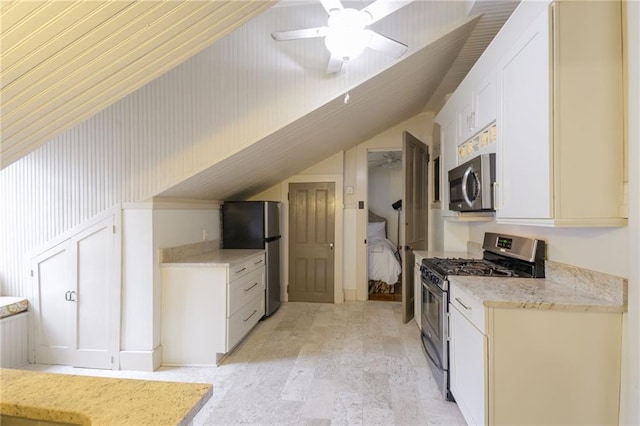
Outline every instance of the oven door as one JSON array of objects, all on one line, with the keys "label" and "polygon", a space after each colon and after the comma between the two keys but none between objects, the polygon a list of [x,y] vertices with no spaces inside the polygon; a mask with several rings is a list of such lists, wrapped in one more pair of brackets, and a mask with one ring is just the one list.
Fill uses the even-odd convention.
[{"label": "oven door", "polygon": [[448,293],[438,286],[423,279],[422,284],[422,338],[423,344],[434,378],[443,394],[444,398],[451,399],[448,390],[448,344],[447,340],[448,330],[448,320],[447,316],[448,308]]}]

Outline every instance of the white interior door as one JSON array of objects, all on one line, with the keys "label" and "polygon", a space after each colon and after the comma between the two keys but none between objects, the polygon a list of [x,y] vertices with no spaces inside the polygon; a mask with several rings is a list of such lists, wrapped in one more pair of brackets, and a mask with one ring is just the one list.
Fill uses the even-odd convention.
[{"label": "white interior door", "polygon": [[405,131],[403,135],[403,195],[402,218],[404,231],[401,235],[401,243],[404,247],[402,259],[402,289],[403,321],[407,324],[414,316],[415,292],[413,266],[415,262],[414,250],[427,250],[428,192],[428,164],[429,158],[428,147],[417,138]]}]

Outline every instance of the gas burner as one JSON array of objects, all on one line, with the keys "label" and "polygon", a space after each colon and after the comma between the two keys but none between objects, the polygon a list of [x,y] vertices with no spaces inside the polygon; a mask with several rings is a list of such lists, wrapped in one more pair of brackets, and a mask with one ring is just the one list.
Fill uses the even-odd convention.
[{"label": "gas burner", "polygon": [[517,269],[507,266],[503,266],[485,259],[442,258],[431,258],[424,261],[444,277],[450,275],[484,276],[507,277],[515,277],[522,276]]}]

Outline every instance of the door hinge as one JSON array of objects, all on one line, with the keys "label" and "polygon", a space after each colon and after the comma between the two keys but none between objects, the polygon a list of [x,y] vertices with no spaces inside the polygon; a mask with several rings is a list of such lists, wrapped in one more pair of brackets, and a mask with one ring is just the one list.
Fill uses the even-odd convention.
[{"label": "door hinge", "polygon": [[287,285],[286,288],[286,292],[288,295],[289,291],[289,285]]},{"label": "door hinge", "polygon": [[287,200],[290,200],[290,194],[288,191],[287,196]]},{"label": "door hinge", "polygon": [[116,226],[114,225],[113,224],[112,229],[112,230],[115,235],[116,231]]},{"label": "door hinge", "polygon": [[31,278],[32,277],[34,277],[34,273],[32,268],[30,271]]}]

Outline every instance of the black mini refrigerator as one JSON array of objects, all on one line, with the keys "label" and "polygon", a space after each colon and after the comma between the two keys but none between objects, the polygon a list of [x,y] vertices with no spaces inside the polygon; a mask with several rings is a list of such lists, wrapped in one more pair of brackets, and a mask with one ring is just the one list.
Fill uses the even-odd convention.
[{"label": "black mini refrigerator", "polygon": [[265,300],[265,316],[270,316],[277,310],[281,303],[280,298],[281,279],[280,270],[280,203],[271,201],[225,201],[222,207],[222,249],[264,249],[266,253],[265,285],[266,289]]}]

